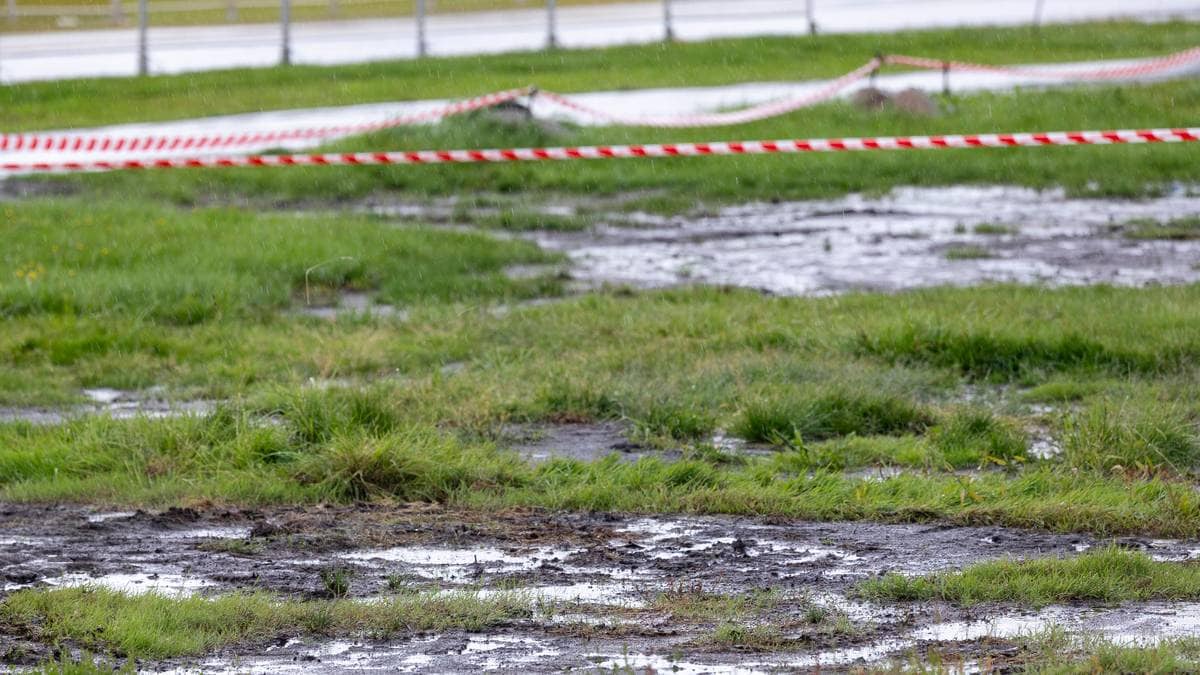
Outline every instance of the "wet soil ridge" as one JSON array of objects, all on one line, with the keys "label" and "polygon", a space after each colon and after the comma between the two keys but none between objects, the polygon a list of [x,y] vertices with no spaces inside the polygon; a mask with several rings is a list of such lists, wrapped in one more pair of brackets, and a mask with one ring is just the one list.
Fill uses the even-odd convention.
[{"label": "wet soil ridge", "polygon": [[[678,667],[703,672],[723,664],[744,663],[761,670],[873,663],[924,644],[1014,637],[1053,625],[1098,631],[1126,640],[1188,634],[1200,619],[1200,605],[1155,603],[1127,608],[1048,607],[1034,612],[996,605],[966,609],[942,603],[877,604],[856,599],[858,583],[890,572],[912,575],[948,570],[989,559],[1073,555],[1099,543],[1089,536],[1048,534],[1001,528],[801,522],[757,518],[640,516],[613,514],[554,514],[529,509],[490,515],[436,506],[293,507],[253,510],[98,511],[84,508],[8,504],[0,507],[5,526],[0,545],[5,595],[27,588],[96,585],[134,594],[153,592],[175,597],[259,590],[299,599],[329,598],[329,570],[338,570],[350,601],[363,602],[414,592],[524,593],[537,600],[535,615],[484,635],[451,632],[419,635],[383,643],[288,633],[270,646],[245,645],[196,660],[162,665],[206,672],[292,672],[318,664],[334,673],[369,666],[413,670],[431,667],[486,669],[517,664],[534,672],[597,667]],[[1128,538],[1118,542],[1167,561],[1200,557],[1200,543]],[[9,633],[1,639],[32,654],[45,649]],[[770,653],[756,653],[755,640],[770,642]],[[690,655],[685,663],[671,660],[682,647]]]}]

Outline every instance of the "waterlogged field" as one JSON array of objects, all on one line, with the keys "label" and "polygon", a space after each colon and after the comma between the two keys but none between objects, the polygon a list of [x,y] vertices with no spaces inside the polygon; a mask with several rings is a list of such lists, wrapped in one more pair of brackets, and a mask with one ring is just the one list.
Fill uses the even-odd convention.
[{"label": "waterlogged field", "polygon": [[[52,672],[342,672],[371,668],[441,672],[510,668],[525,671],[1176,671],[1200,668],[1200,267],[1197,149],[1183,146],[471,167],[285,169],[7,178],[0,210],[0,661],[7,668]],[[1200,106],[1200,88],[1186,82],[944,98],[936,118],[832,105],[736,131],[753,136],[1188,124]],[[505,145],[647,138],[648,130],[550,128],[488,115],[343,142],[352,148]],[[1039,49],[1076,50],[1079,31],[1147,49],[1197,32],[1191,24],[1043,29]],[[74,86],[80,105],[121,85],[108,82]],[[572,73],[607,51],[562,55]],[[428,84],[460,62],[429,61]],[[27,99],[20,108],[30,121],[53,114]],[[699,68],[708,51],[673,54]]]}]

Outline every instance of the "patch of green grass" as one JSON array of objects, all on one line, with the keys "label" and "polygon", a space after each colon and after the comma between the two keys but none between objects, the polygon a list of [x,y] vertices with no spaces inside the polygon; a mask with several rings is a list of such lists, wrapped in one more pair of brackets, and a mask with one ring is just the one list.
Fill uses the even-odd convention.
[{"label": "patch of green grass", "polygon": [[1200,469],[1200,427],[1195,418],[1178,407],[1156,401],[1148,404],[1114,404],[1103,402],[1066,418],[1063,435],[1064,457],[1071,465],[1096,470],[1122,470],[1148,472],[1167,470],[1177,473],[1189,473]]},{"label": "patch of green grass", "polygon": [[927,440],[916,436],[862,436],[853,435],[822,442],[794,444],[790,452],[779,453],[777,463],[781,469],[802,472],[813,470],[836,471],[866,467],[890,467],[894,466],[933,469],[942,468],[943,462]]},{"label": "patch of green grass", "polygon": [[931,442],[941,452],[945,462],[954,467],[977,466],[989,464],[1011,465],[1026,461],[1028,440],[1023,432],[1010,422],[1003,421],[984,411],[978,410],[960,410],[930,431]]},{"label": "patch of green grass", "polygon": [[1124,225],[1123,233],[1126,238],[1142,240],[1191,240],[1200,239],[1200,216],[1192,216],[1171,219],[1165,222],[1151,219],[1141,219],[1130,221]]},{"label": "patch of green grass", "polygon": [[915,577],[893,574],[863,582],[857,589],[867,598],[883,601],[941,600],[967,605],[991,602],[1009,602],[1038,607],[1054,603],[1085,602],[1113,603],[1130,601],[1165,600],[1173,601],[1200,598],[1200,567],[1181,563],[1153,561],[1148,555],[1115,547],[1108,547],[1069,558],[1040,558],[1023,561],[1001,560],[974,564],[960,571]]},{"label": "patch of green grass", "polygon": [[1106,534],[1135,533],[1183,537],[1200,535],[1200,498],[1189,484],[1155,478],[1133,479],[1039,463],[1012,475],[986,473],[975,477],[902,474],[877,481],[821,472],[798,472],[786,459],[792,453],[715,463],[699,458],[670,462],[650,457],[628,464],[614,457],[591,463],[559,459],[532,466],[487,444],[466,443],[431,425],[414,425],[375,438],[353,431],[320,443],[292,446],[287,454],[263,453],[243,427],[198,419],[113,421],[101,418],[81,421],[63,428],[26,429],[18,433],[0,426],[0,500],[81,501],[105,504],[147,505],[207,503],[313,503],[379,497],[409,501],[428,501],[485,509],[502,509],[520,506],[570,510],[769,515],[821,520],[948,521]]},{"label": "patch of green grass", "polygon": [[98,651],[113,652],[135,659],[157,659],[204,654],[229,645],[270,639],[282,634],[294,635],[297,630],[310,634],[336,636],[365,636],[377,639],[419,631],[459,629],[473,632],[533,613],[531,601],[518,594],[492,594],[485,598],[471,593],[414,594],[390,597],[371,604],[345,601],[285,601],[263,594],[170,598],[154,594],[128,595],[101,588],[85,588],[17,591],[0,602],[0,616],[9,626],[36,631],[48,643],[67,641]]},{"label": "patch of green grass", "polygon": [[779,604],[780,599],[777,593],[767,590],[750,592],[734,595],[706,592],[698,588],[688,588],[685,583],[658,594],[650,604],[650,608],[660,612],[669,613],[674,620],[698,622],[725,621],[736,621],[771,610]]},{"label": "patch of green grass", "polygon": [[1103,390],[1101,383],[1068,379],[1053,379],[1037,385],[1021,393],[1021,399],[1031,403],[1040,403],[1059,404],[1080,401]]},{"label": "patch of green grass", "polygon": [[954,368],[975,379],[1004,381],[1045,373],[1062,372],[1101,372],[1119,375],[1167,372],[1186,369],[1193,350],[1200,349],[1200,344],[1187,340],[1158,350],[1140,349],[1133,341],[1120,345],[1096,339],[1095,335],[1067,330],[1052,334],[1048,331],[1016,330],[1004,327],[1001,321],[990,320],[987,327],[973,327],[958,321],[959,327],[949,329],[929,324],[912,324],[861,332],[857,343],[861,353],[879,357],[890,363],[918,363]]},{"label": "patch of green grass", "polygon": [[802,445],[805,440],[820,440],[851,435],[897,435],[922,431],[934,422],[933,413],[906,397],[863,390],[832,388],[825,391],[808,392],[799,391],[751,402],[745,406],[732,431],[746,440],[777,443],[786,442]]},{"label": "patch of green grass", "polygon": [[1108,672],[1162,674],[1196,671],[1200,666],[1200,641],[1193,638],[1164,639],[1151,646],[1127,646],[1098,636],[1074,635],[1057,627],[1017,640],[1023,653],[1019,660],[1027,671],[1060,675]]},{"label": "patch of green grass", "polygon": [[1013,226],[995,223],[978,223],[971,229],[975,234],[993,236],[998,236],[1016,234],[1020,230]]},{"label": "patch of green grass", "polygon": [[224,553],[238,556],[253,557],[263,552],[264,546],[262,542],[252,539],[214,539],[202,542],[197,545],[198,549],[211,552]]},{"label": "patch of green grass", "polygon": [[948,260],[968,260],[987,259],[993,257],[992,253],[984,247],[972,245],[949,247],[944,253],[944,257]]},{"label": "patch of green grass", "polygon": [[[556,260],[525,242],[497,241],[482,235],[414,227],[400,228],[363,216],[303,216],[255,213],[231,209],[186,211],[139,206],[62,201],[6,204],[5,245],[0,255],[0,317],[38,316],[93,317],[111,315],[171,325],[189,325],[222,319],[262,319],[291,305],[297,296],[301,302],[344,290],[375,291],[384,302],[405,303],[452,299],[526,297],[554,290],[555,282],[546,279],[512,280],[503,275],[504,266]],[[106,348],[104,342],[120,338],[71,331],[71,345],[58,342],[54,360],[70,361],[82,353]],[[27,354],[54,348],[52,340],[28,340],[20,349]]]},{"label": "patch of green grass", "polygon": [[784,634],[776,627],[767,625],[753,626],[746,626],[734,623],[723,623],[714,630],[704,641],[715,647],[726,649],[752,651],[777,651],[787,646],[790,642]]},{"label": "patch of green grass", "polygon": [[874,34],[752,38],[570,50],[392,61],[329,67],[304,66],[246,69],[141,78],[107,78],[13,84],[0,89],[0,128],[16,131],[192,117],[286,108],[356,104],[391,100],[474,96],[485,92],[533,84],[555,91],[612,90],[641,87],[717,85],[748,81],[809,79],[839,75],[860,65],[877,52],[921,54],[933,57],[999,63],[1141,57],[1189,48],[1200,42],[1200,24],[1183,22],[1146,23],[1132,21],[1070,24],[1030,32],[1027,27],[992,27]]},{"label": "patch of green grass", "polygon": [[327,597],[336,599],[347,597],[350,592],[351,581],[353,576],[353,569],[341,567],[334,567],[320,570],[319,575],[321,581]]}]

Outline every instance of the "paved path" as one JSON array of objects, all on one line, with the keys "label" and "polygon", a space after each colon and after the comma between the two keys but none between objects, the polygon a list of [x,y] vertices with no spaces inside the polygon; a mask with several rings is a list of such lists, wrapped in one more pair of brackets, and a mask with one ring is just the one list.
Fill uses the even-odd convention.
[{"label": "paved path", "polygon": [[[131,29],[0,35],[0,83],[93,76],[125,76],[135,72],[137,33]],[[822,33],[843,33],[974,25],[1017,25],[1031,22],[1035,0],[815,0],[815,17]],[[149,35],[151,72],[166,73],[277,64],[280,54],[280,29],[274,24],[151,28]],[[412,19],[375,19],[350,21],[301,23],[293,27],[293,60],[298,63],[331,64],[414,57],[416,28]],[[684,40],[766,34],[804,34],[809,30],[802,0],[673,0],[676,37]],[[546,41],[546,14],[540,9],[434,15],[428,23],[428,42],[432,55],[491,53],[540,48]],[[559,8],[558,17],[560,42],[566,48],[652,42],[663,38],[662,5],[656,2],[632,2],[623,4]],[[1175,17],[1200,18],[1200,4],[1192,0],[1045,0],[1044,21],[1068,22],[1130,16],[1146,21]]]}]

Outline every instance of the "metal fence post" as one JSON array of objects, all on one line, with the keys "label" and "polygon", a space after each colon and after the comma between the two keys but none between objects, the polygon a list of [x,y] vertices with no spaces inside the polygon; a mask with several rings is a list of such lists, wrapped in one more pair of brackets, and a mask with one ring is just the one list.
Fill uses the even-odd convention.
[{"label": "metal fence post", "polygon": [[14,23],[18,20],[16,0],[7,0],[6,7],[7,18],[10,23]]},{"label": "metal fence post", "polygon": [[815,19],[815,15],[814,0],[806,0],[805,7],[805,12],[809,30],[809,34],[813,36],[817,35],[817,27]]},{"label": "metal fence post", "polygon": [[138,20],[139,24],[138,33],[138,75],[143,76],[148,75],[149,68],[148,59],[148,27],[149,17],[148,0],[139,0],[138,7]]},{"label": "metal fence post", "polygon": [[1035,29],[1039,28],[1042,22],[1044,6],[1044,0],[1035,0],[1035,4],[1033,22],[1033,26]]},{"label": "metal fence post", "polygon": [[663,0],[664,37],[665,41],[670,42],[675,39],[675,35],[673,27],[673,21],[671,0]]},{"label": "metal fence post", "polygon": [[556,0],[547,0],[546,4],[547,28],[547,48],[552,50],[558,47],[556,5]]},{"label": "metal fence post", "polygon": [[225,15],[226,21],[231,22],[236,22],[238,19],[238,12],[235,0],[227,0]]},{"label": "metal fence post", "polygon": [[417,0],[415,4],[416,38],[417,57],[423,57],[427,55],[427,47],[425,26],[426,12],[425,0]]},{"label": "metal fence post", "polygon": [[281,65],[289,65],[291,61],[290,12],[291,8],[291,4],[290,0],[281,0],[281,12],[280,16],[281,24]]},{"label": "metal fence post", "polygon": [[120,25],[124,23],[124,13],[121,0],[112,0],[111,7],[112,20],[115,25]]}]

